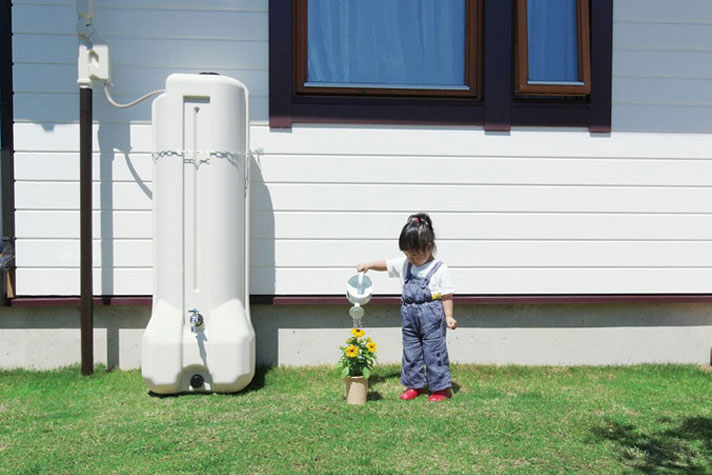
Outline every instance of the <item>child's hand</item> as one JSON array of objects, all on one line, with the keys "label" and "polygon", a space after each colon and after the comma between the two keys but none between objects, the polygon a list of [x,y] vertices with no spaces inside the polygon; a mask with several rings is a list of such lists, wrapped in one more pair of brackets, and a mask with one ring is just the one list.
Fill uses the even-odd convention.
[{"label": "child's hand", "polygon": [[451,317],[445,316],[446,324],[451,330],[455,330],[457,327],[457,321],[452,317]]},{"label": "child's hand", "polygon": [[387,271],[387,264],[386,260],[378,260],[380,261],[375,261],[364,263],[359,263],[356,268],[358,272],[366,272],[370,270],[379,271]]}]

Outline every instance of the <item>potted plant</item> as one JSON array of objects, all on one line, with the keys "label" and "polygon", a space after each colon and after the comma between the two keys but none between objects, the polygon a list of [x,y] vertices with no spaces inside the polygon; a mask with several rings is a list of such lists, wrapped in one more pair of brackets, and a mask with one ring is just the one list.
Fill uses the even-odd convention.
[{"label": "potted plant", "polygon": [[364,404],[366,400],[366,395],[368,387],[368,380],[373,366],[377,358],[376,353],[377,345],[369,338],[365,337],[365,333],[363,329],[355,328],[351,330],[351,337],[346,340],[346,345],[340,347],[342,355],[336,366],[341,369],[341,375],[345,379],[346,389],[346,399],[349,404]]}]

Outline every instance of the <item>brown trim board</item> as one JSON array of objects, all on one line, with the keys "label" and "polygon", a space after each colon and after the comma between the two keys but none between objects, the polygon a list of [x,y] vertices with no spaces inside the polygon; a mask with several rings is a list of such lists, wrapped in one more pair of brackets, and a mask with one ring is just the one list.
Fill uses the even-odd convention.
[{"label": "brown trim board", "polygon": [[[582,294],[578,295],[456,295],[453,300],[457,305],[530,305],[553,304],[601,304],[624,303],[712,303],[712,294]],[[327,295],[251,295],[250,299],[251,305],[351,305],[344,296]],[[25,296],[11,299],[11,307],[17,307],[80,306],[80,296]],[[94,296],[93,301],[94,305],[109,306],[151,306],[152,296]],[[400,305],[400,297],[396,295],[375,296],[368,305]]]}]

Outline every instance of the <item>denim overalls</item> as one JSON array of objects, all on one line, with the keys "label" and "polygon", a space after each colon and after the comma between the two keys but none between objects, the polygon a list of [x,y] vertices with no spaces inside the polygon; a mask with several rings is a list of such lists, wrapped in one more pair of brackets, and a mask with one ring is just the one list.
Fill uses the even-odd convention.
[{"label": "denim overalls", "polygon": [[425,368],[427,367],[427,381],[430,391],[437,391],[451,387],[448,352],[446,346],[446,326],[444,312],[441,300],[433,300],[428,286],[431,278],[443,262],[437,262],[424,279],[411,275],[411,264],[408,262],[404,281],[401,310],[403,343],[402,374],[401,383],[408,388],[419,389],[424,387],[426,382]]}]

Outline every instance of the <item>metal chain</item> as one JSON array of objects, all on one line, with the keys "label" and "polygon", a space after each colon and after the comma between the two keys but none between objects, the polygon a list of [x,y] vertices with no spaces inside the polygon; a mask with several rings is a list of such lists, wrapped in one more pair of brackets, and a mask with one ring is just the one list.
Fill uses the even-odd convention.
[{"label": "metal chain", "polygon": [[225,159],[237,166],[241,158],[249,158],[251,154],[249,153],[239,153],[227,151],[211,151],[169,150],[163,150],[161,151],[152,153],[152,159],[157,160],[168,157],[173,157],[182,158],[185,163],[204,164],[209,164],[212,158],[219,159]]},{"label": "metal chain", "polygon": [[[239,153],[227,151],[197,151],[165,150],[157,152],[152,152],[152,159],[157,160],[168,157],[173,157],[182,158],[184,164],[195,164],[197,169],[202,163],[209,164],[211,158],[224,159],[239,167],[239,162],[241,158],[245,158],[245,179],[244,188],[246,193],[249,188],[249,165],[247,161],[254,157],[257,158],[260,151],[256,154],[251,151],[244,153]],[[196,158],[185,158],[192,156]]]},{"label": "metal chain", "polygon": [[197,157],[197,158],[204,157],[208,158],[213,157],[220,159],[230,159],[234,160],[249,156],[252,153],[241,153],[226,151],[202,151],[180,150],[164,150],[157,152],[152,152],[152,158],[157,159],[174,156],[177,157],[184,157],[193,155]]}]

